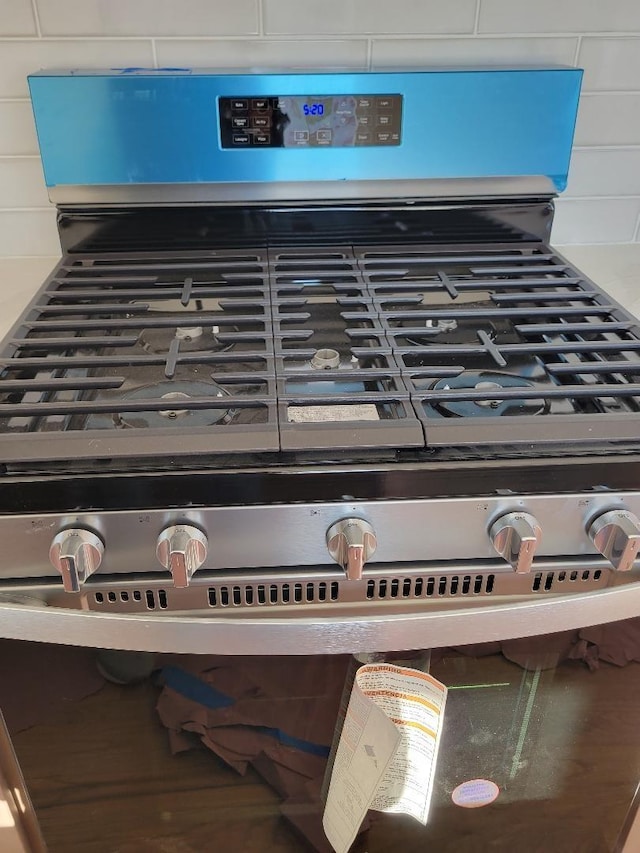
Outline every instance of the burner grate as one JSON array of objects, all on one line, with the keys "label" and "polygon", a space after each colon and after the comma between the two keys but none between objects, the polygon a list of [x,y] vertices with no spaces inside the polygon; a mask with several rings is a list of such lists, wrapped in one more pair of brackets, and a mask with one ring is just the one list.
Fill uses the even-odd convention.
[{"label": "burner grate", "polygon": [[173,253],[108,253],[65,257],[12,332],[0,354],[0,454],[5,461],[114,458],[289,450],[336,451],[431,447],[560,444],[638,440],[640,433],[640,330],[638,322],[552,250],[535,243],[456,246],[342,244],[336,230],[336,242],[310,247],[284,240],[279,247]]}]

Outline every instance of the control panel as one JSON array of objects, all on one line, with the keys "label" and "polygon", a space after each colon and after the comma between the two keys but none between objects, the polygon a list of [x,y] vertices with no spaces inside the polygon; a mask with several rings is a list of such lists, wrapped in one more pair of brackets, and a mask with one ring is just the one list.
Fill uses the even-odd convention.
[{"label": "control panel", "polygon": [[490,563],[520,576],[535,572],[541,563],[572,560],[578,569],[596,565],[621,573],[640,568],[640,491],[618,495],[602,492],[585,494],[415,500],[195,508],[182,511],[165,509],[33,516],[17,515],[0,517],[0,538],[4,543],[0,581],[60,577],[60,586],[72,594],[100,576],[165,575],[177,589],[189,586],[195,573],[210,572],[305,570],[339,565],[349,582],[367,578],[367,569],[393,566],[392,572],[402,571],[403,564],[428,563],[445,572],[450,565],[470,571]]},{"label": "control panel", "polygon": [[398,94],[347,95],[276,96],[246,96],[220,97],[218,101],[221,145],[226,149],[269,148],[324,148],[394,146],[401,144],[402,96]]}]

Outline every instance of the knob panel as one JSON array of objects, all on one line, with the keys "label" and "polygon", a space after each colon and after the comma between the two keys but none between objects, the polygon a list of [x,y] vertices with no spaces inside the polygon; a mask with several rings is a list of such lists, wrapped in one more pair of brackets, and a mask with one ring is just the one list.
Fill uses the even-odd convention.
[{"label": "knob panel", "polygon": [[158,539],[156,553],[158,559],[163,566],[171,571],[175,588],[186,588],[195,572],[206,560],[208,548],[208,542],[206,534],[198,528],[192,525],[173,525],[162,531]]},{"label": "knob panel", "polygon": [[377,539],[373,527],[367,522],[358,518],[346,518],[335,523],[327,530],[326,537],[327,548],[331,557],[345,570],[348,580],[361,580],[364,565],[374,553],[377,547]]},{"label": "knob panel", "polygon": [[542,537],[541,527],[533,515],[523,512],[510,512],[495,521],[490,528],[489,535],[494,548],[514,569],[517,574],[524,574],[531,571],[534,555]]},{"label": "knob panel", "polygon": [[589,525],[588,534],[597,550],[611,563],[613,568],[618,571],[628,571],[632,568],[640,550],[640,520],[628,510],[619,509],[606,512],[593,520]]},{"label": "knob panel", "polygon": [[104,552],[104,542],[93,532],[84,528],[72,528],[61,531],[54,537],[49,554],[49,558],[53,566],[62,576],[64,591],[73,593],[78,592],[83,584],[100,566]]}]

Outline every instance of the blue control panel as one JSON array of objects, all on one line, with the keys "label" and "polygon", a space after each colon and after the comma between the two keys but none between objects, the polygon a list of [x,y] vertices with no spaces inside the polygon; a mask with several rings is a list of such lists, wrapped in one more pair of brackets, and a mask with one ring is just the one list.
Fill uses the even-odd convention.
[{"label": "blue control panel", "polygon": [[65,186],[195,185],[232,183],[381,181],[544,176],[558,192],[566,186],[582,73],[575,68],[431,70],[402,72],[242,74],[190,70],[115,69],[108,71],[38,72],[28,77],[47,186],[51,188]]}]

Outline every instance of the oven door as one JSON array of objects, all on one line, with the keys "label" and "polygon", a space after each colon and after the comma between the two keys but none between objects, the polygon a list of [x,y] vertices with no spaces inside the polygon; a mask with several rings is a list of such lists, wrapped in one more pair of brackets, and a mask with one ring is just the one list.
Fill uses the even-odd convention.
[{"label": "oven door", "polygon": [[[640,734],[636,711],[640,703],[640,585],[632,584],[591,593],[510,604],[372,616],[356,610],[338,618],[308,610],[300,618],[200,618],[169,613],[160,617],[100,614],[12,604],[0,605],[1,642],[1,702],[48,849],[54,853],[143,853],[149,851],[188,853],[233,847],[258,851],[329,850],[322,831],[323,792],[327,782],[327,764],[359,661],[371,653],[426,669],[449,689],[429,817],[426,827],[407,816],[370,812],[352,848],[361,852],[434,849],[441,853],[514,852],[630,853],[639,849],[636,790],[640,774]],[[481,780],[498,795],[476,808],[461,807],[454,791],[470,780]]]}]

